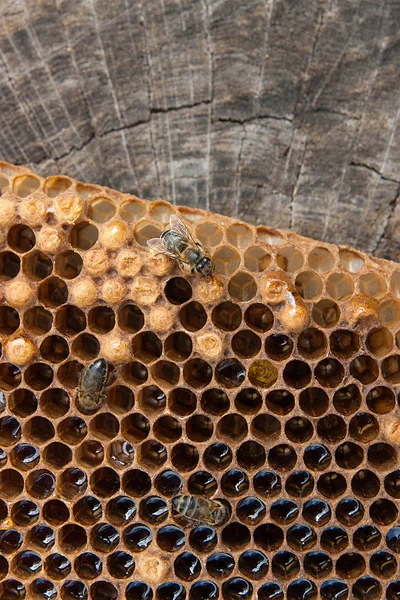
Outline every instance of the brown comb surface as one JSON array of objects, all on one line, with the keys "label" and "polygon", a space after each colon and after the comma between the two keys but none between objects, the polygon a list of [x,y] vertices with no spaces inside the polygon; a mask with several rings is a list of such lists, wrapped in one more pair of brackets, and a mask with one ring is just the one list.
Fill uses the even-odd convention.
[{"label": "brown comb surface", "polygon": [[[400,269],[397,264],[265,226],[253,227],[226,217],[157,201],[149,202],[99,186],[82,184],[65,177],[40,178],[26,170],[0,162],[0,333],[1,339],[0,388],[3,392],[0,419],[0,599],[47,598],[109,600],[178,600],[240,599],[279,600],[344,600],[347,596],[362,600],[400,598],[398,503],[400,497],[398,387],[400,380]],[[209,251],[216,266],[215,278],[186,277],[170,258],[149,255],[146,240],[159,235],[173,214],[179,214]],[[180,492],[224,499],[231,508],[230,521],[220,527],[180,525],[171,516],[171,498]],[[103,356],[115,374],[103,404],[96,414],[81,414],[75,403],[81,369]]]}]

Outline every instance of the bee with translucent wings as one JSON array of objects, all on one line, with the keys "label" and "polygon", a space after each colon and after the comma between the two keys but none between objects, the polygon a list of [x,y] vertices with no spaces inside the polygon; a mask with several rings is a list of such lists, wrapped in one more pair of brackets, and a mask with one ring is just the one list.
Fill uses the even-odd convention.
[{"label": "bee with translucent wings", "polygon": [[224,524],[229,518],[229,510],[221,501],[192,495],[179,495],[172,498],[172,504],[173,512],[185,521],[196,525],[203,524],[208,524],[214,526]]},{"label": "bee with translucent wings", "polygon": [[214,270],[213,263],[200,243],[194,240],[191,233],[181,219],[175,215],[170,216],[170,228],[162,232],[159,238],[150,239],[147,243],[153,254],[163,254],[176,260],[184,271],[192,273],[196,272],[204,276],[211,276]]}]

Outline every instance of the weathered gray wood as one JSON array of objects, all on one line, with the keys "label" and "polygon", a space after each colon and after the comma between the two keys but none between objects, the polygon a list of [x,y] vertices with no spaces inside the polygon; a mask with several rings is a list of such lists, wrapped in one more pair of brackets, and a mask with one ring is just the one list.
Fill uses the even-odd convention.
[{"label": "weathered gray wood", "polygon": [[398,24],[400,20],[400,3],[396,0],[77,0],[1,0],[0,13],[0,157],[48,175],[58,172],[152,198],[165,197],[173,202],[202,207],[247,219],[254,223],[262,222],[337,243],[347,243],[380,256],[400,259],[400,220],[399,127],[400,104]]}]

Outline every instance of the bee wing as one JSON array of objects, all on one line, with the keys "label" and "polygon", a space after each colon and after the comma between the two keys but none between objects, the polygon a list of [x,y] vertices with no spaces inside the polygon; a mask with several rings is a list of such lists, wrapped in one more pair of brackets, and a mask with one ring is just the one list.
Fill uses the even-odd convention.
[{"label": "bee wing", "polygon": [[175,215],[171,215],[170,220],[170,226],[171,230],[177,234],[185,240],[189,241],[192,245],[197,246],[197,242],[193,239],[192,235],[185,224],[179,217]]},{"label": "bee wing", "polygon": [[168,248],[162,238],[153,238],[149,240],[148,239],[147,244],[153,254],[163,254],[176,259],[178,258],[177,253],[172,252],[170,248]]}]

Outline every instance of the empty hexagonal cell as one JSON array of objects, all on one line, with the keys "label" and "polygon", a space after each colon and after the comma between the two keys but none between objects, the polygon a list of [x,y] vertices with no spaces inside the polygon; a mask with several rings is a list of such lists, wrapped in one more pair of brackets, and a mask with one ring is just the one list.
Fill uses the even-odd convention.
[{"label": "empty hexagonal cell", "polygon": [[46,279],[39,284],[38,295],[39,300],[44,306],[52,308],[58,307],[66,302],[68,298],[68,289],[65,282],[57,277],[53,276]]},{"label": "empty hexagonal cell", "polygon": [[45,338],[42,342],[40,346],[40,351],[42,358],[50,362],[55,363],[62,362],[68,357],[69,353],[69,349],[67,341],[63,337],[56,335],[52,335]]},{"label": "empty hexagonal cell", "polygon": [[154,423],[153,428],[153,432],[156,438],[166,443],[171,443],[177,441],[181,437],[182,433],[182,427],[179,421],[175,418],[169,415],[166,415],[161,417]]},{"label": "empty hexagonal cell", "polygon": [[324,273],[330,270],[333,266],[335,261],[334,257],[330,251],[326,248],[322,247],[316,247],[309,253],[308,258],[308,263],[310,268],[320,273]]},{"label": "empty hexagonal cell", "polygon": [[88,428],[86,422],[81,418],[76,416],[72,416],[66,418],[59,424],[57,429],[59,437],[64,441],[69,444],[75,445],[81,442],[86,436],[88,432]]},{"label": "empty hexagonal cell", "polygon": [[64,363],[60,366],[57,372],[57,377],[60,383],[65,387],[71,389],[76,389],[79,385],[81,373],[84,367],[82,363],[72,360]]},{"label": "empty hexagonal cell", "polygon": [[40,179],[32,175],[22,175],[14,178],[12,188],[15,195],[21,198],[27,197],[40,187]]},{"label": "empty hexagonal cell", "polygon": [[4,335],[10,335],[15,332],[18,328],[20,324],[20,319],[18,313],[14,308],[7,306],[0,306],[0,333]]},{"label": "empty hexagonal cell", "polygon": [[60,469],[66,466],[72,459],[72,452],[70,447],[60,442],[51,442],[45,449],[43,455],[44,459],[50,466],[55,468]]},{"label": "empty hexagonal cell", "polygon": [[153,221],[146,220],[142,220],[137,223],[135,227],[134,234],[136,241],[141,245],[147,247],[147,241],[153,238],[158,238],[162,231],[161,227]]},{"label": "empty hexagonal cell", "polygon": [[148,440],[141,444],[138,450],[138,460],[141,465],[148,468],[153,469],[157,469],[163,465],[167,459],[167,450],[165,446],[157,440]]},{"label": "empty hexagonal cell", "polygon": [[43,187],[45,194],[51,198],[56,197],[70,188],[72,184],[72,180],[67,177],[57,176],[53,176],[47,178],[44,183],[44,187]]},{"label": "empty hexagonal cell", "polygon": [[250,227],[249,227],[243,223],[235,223],[226,228],[226,234],[229,242],[234,246],[238,248],[246,248],[251,242],[253,238],[253,233]]},{"label": "empty hexagonal cell", "polygon": [[328,278],[326,282],[326,288],[327,292],[333,299],[337,301],[341,301],[346,300],[352,296],[354,292],[354,284],[352,278],[344,273],[332,273]]},{"label": "empty hexagonal cell", "polygon": [[341,267],[352,273],[357,273],[363,266],[365,261],[362,256],[358,253],[352,250],[346,249],[339,249],[339,263]]},{"label": "empty hexagonal cell", "polygon": [[87,250],[91,248],[97,241],[99,233],[97,227],[87,222],[83,221],[73,226],[73,227],[70,233],[70,237],[71,245],[76,248],[80,250]]},{"label": "empty hexagonal cell", "polygon": [[359,286],[360,292],[364,294],[373,298],[380,298],[385,295],[387,288],[386,282],[383,277],[376,273],[371,272],[361,276],[359,280]]},{"label": "empty hexagonal cell", "polygon": [[217,246],[221,242],[223,234],[221,228],[216,224],[210,221],[206,221],[198,225],[196,229],[196,235],[198,240],[207,248]]},{"label": "empty hexagonal cell", "polygon": [[120,328],[128,333],[135,333],[139,331],[143,327],[144,323],[144,316],[142,312],[136,305],[130,303],[122,306],[118,311],[118,324]]},{"label": "empty hexagonal cell", "polygon": [[131,198],[121,203],[119,209],[119,213],[121,217],[124,221],[130,222],[134,222],[138,220],[144,216],[146,212],[146,208],[143,202],[136,198]]},{"label": "empty hexagonal cell", "polygon": [[7,235],[7,240],[10,247],[15,251],[19,253],[25,253],[30,251],[34,247],[36,242],[36,238],[34,233],[32,229],[26,225],[21,224],[15,225],[10,228]]},{"label": "empty hexagonal cell", "polygon": [[380,357],[384,356],[389,353],[392,349],[393,345],[393,337],[389,330],[383,327],[371,329],[368,335],[366,341],[366,345],[369,351],[376,356]]},{"label": "empty hexagonal cell", "polygon": [[207,386],[211,382],[212,376],[212,369],[210,365],[205,361],[201,359],[197,358],[196,359],[192,359],[186,362],[183,369],[183,375],[186,382],[192,387],[197,388],[201,388]]},{"label": "empty hexagonal cell", "polygon": [[22,263],[24,273],[31,279],[34,280],[39,281],[46,278],[52,273],[53,267],[53,261],[47,255],[42,252],[37,250],[33,250],[24,256]]},{"label": "empty hexagonal cell", "polygon": [[279,267],[287,272],[293,272],[299,270],[303,266],[304,260],[303,256],[300,251],[293,247],[285,247],[279,249],[276,260]]},{"label": "empty hexagonal cell", "polygon": [[230,275],[237,269],[240,264],[241,259],[239,252],[230,246],[221,246],[213,253],[212,260],[215,267],[215,271],[223,275]]},{"label": "empty hexagonal cell", "polygon": [[295,282],[296,289],[301,297],[307,300],[316,298],[322,293],[323,285],[321,277],[315,273],[309,271],[305,271],[297,275]]},{"label": "empty hexagonal cell", "polygon": [[54,426],[50,420],[44,417],[40,416],[35,416],[28,420],[24,425],[24,435],[30,440],[36,443],[41,444],[46,442],[52,439],[55,435],[55,430]]},{"label": "empty hexagonal cell", "polygon": [[229,282],[228,286],[228,290],[231,297],[235,300],[241,302],[247,302],[251,300],[256,295],[257,291],[257,285],[252,275],[244,272],[239,272],[232,277]]},{"label": "empty hexagonal cell", "polygon": [[83,261],[81,255],[71,250],[68,250],[57,255],[55,263],[55,268],[57,273],[60,277],[68,279],[72,279],[78,276],[82,269]]},{"label": "empty hexagonal cell", "polygon": [[88,212],[88,217],[94,221],[98,223],[103,223],[108,221],[112,217],[113,217],[116,211],[116,206],[112,199],[105,196],[97,196],[91,200],[89,205]]},{"label": "empty hexagonal cell", "polygon": [[188,301],[192,296],[192,288],[189,282],[185,279],[181,277],[175,277],[170,279],[169,279],[164,289],[167,300],[171,303],[177,305],[182,304]]},{"label": "empty hexagonal cell", "polygon": [[[229,410],[230,403],[227,395],[223,390],[215,388],[211,388],[202,393],[201,406],[204,412],[211,415],[220,416]],[[181,406],[180,404],[177,411],[172,405],[171,409],[179,415],[182,416],[189,414],[195,410],[196,406],[196,397],[193,395],[188,402]]]},{"label": "empty hexagonal cell", "polygon": [[[29,331],[40,336],[46,333],[51,329],[53,322],[53,316],[50,311],[47,310],[40,306],[34,306],[26,311],[23,316],[24,327]],[[1,312],[0,315],[1,318]]]},{"label": "empty hexagonal cell", "polygon": [[146,366],[139,362],[135,361],[126,364],[122,367],[121,371],[121,375],[124,380],[129,384],[138,385],[143,384],[147,380],[148,376],[148,371]]},{"label": "empty hexagonal cell", "polygon": [[141,361],[145,363],[149,363],[158,359],[162,353],[162,343],[158,336],[148,330],[135,336],[132,341],[132,346],[133,354]]},{"label": "empty hexagonal cell", "polygon": [[0,493],[2,498],[8,501],[16,497],[21,494],[24,488],[24,480],[22,476],[18,471],[13,469],[8,468],[0,471]]},{"label": "empty hexagonal cell", "polygon": [[245,251],[244,256],[244,264],[247,269],[252,272],[258,273],[266,270],[270,266],[271,260],[271,255],[267,252],[265,248],[258,246],[252,246]]},{"label": "empty hexagonal cell", "polygon": [[379,308],[379,315],[381,319],[382,323],[391,329],[397,329],[400,325],[400,301],[392,299],[393,300],[388,300],[382,303]]},{"label": "empty hexagonal cell", "polygon": [[28,367],[25,371],[24,376],[25,382],[27,386],[35,390],[41,390],[45,389],[52,383],[54,374],[52,368],[45,363],[34,363]]},{"label": "empty hexagonal cell", "polygon": [[147,473],[139,469],[133,469],[124,473],[122,480],[122,486],[125,492],[131,496],[136,497],[140,497],[144,496],[150,492],[152,484],[150,477]]},{"label": "empty hexagonal cell", "polygon": [[179,471],[185,472],[193,470],[197,466],[199,459],[199,453],[196,447],[193,445],[185,443],[178,443],[172,448],[171,455],[171,461],[175,468]]},{"label": "empty hexagonal cell", "polygon": [[71,349],[73,354],[79,358],[88,361],[92,360],[97,357],[100,351],[100,343],[98,339],[94,336],[90,334],[85,332],[77,336],[72,343]]},{"label": "empty hexagonal cell", "polygon": [[19,256],[13,252],[8,251],[0,252],[0,281],[7,281],[16,277],[19,273],[21,264],[21,260]]},{"label": "empty hexagonal cell", "polygon": [[26,417],[32,414],[36,411],[38,406],[38,402],[36,397],[31,390],[20,388],[10,393],[8,400],[8,409],[15,415],[19,417]]},{"label": "empty hexagonal cell", "polygon": [[162,201],[155,201],[151,203],[149,214],[150,213],[151,218],[161,223],[169,223],[170,218],[174,213],[174,208],[169,203]]}]

